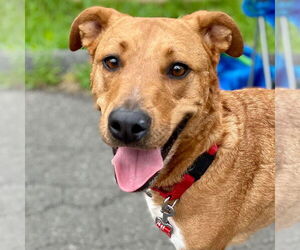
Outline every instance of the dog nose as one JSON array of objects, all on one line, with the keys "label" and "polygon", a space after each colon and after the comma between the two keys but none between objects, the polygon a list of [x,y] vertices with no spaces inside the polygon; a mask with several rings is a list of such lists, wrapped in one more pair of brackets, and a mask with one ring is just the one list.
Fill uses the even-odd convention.
[{"label": "dog nose", "polygon": [[146,135],[150,128],[151,122],[151,118],[144,112],[140,110],[129,110],[120,108],[111,112],[108,119],[108,124],[109,130],[113,137],[124,143],[136,142],[143,138]]}]

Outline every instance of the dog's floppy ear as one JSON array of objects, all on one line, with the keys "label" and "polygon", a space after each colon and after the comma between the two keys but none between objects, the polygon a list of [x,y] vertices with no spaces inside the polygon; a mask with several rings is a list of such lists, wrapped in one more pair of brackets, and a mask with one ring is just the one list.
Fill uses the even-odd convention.
[{"label": "dog's floppy ear", "polygon": [[124,15],[114,9],[97,6],[95,7],[91,7],[86,9],[78,15],[72,24],[70,33],[69,42],[69,47],[71,51],[75,51],[83,47],[87,48],[90,54],[92,55],[96,48],[98,44],[99,38],[100,33],[104,31],[112,21]]},{"label": "dog's floppy ear", "polygon": [[236,24],[232,18],[225,13],[216,11],[198,11],[183,17],[183,19],[187,20],[198,33],[199,31],[205,43],[212,52],[220,54],[224,52],[231,56],[235,57],[239,57],[243,52],[243,40],[240,32]]}]

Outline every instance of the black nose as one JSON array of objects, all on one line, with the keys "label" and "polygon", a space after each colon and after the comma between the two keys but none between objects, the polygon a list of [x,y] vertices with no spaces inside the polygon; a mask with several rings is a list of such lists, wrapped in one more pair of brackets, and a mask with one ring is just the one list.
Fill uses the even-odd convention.
[{"label": "black nose", "polygon": [[114,138],[118,139],[122,142],[128,144],[126,143],[136,142],[143,138],[149,130],[151,122],[151,118],[144,112],[140,110],[129,110],[121,108],[111,112],[108,119],[108,124],[109,130]]}]

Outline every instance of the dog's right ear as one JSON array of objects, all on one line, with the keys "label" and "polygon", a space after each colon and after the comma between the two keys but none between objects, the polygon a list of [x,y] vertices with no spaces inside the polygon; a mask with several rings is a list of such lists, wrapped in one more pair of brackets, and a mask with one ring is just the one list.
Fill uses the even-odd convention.
[{"label": "dog's right ear", "polygon": [[93,55],[98,44],[100,34],[115,20],[126,14],[123,14],[113,9],[96,6],[97,7],[91,7],[86,9],[78,15],[72,24],[69,39],[69,47],[71,51],[75,51],[81,48],[81,47],[85,47],[89,51],[90,55]]},{"label": "dog's right ear", "polygon": [[193,28],[196,31],[201,35],[204,42],[211,51],[214,54],[218,56],[219,54],[224,52],[233,57],[238,57],[242,55],[243,51],[243,39],[238,27],[234,21],[230,16],[223,12],[215,11],[198,11],[183,17]]}]

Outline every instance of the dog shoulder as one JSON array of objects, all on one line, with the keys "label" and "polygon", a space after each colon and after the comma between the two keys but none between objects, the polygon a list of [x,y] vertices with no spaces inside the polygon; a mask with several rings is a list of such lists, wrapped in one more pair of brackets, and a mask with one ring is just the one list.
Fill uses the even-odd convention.
[{"label": "dog shoulder", "polygon": [[234,91],[221,91],[221,102],[223,111],[233,113],[240,118],[246,122],[253,121],[253,125],[261,127],[261,126],[274,127],[275,119],[275,91],[271,90],[255,88],[249,89],[238,90]]}]

